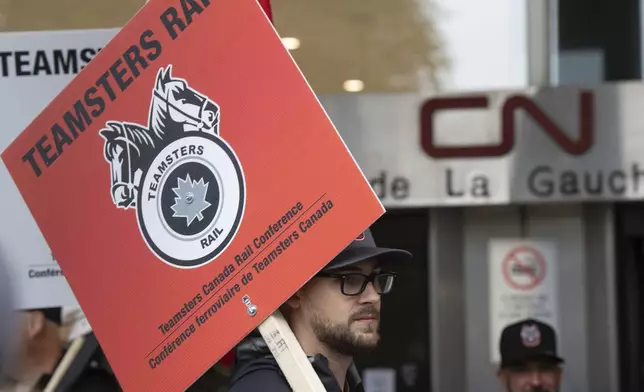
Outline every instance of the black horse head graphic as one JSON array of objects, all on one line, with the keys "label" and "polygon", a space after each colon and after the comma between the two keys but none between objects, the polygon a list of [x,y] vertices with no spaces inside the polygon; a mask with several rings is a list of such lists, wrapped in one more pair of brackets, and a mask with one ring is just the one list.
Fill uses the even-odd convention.
[{"label": "black horse head graphic", "polygon": [[145,164],[150,161],[154,154],[171,142],[186,135],[186,132],[204,132],[215,136],[219,135],[220,108],[217,104],[204,95],[191,88],[184,79],[171,77],[172,65],[162,68],[158,72],[152,94],[147,127],[134,123],[114,121],[107,122],[107,127],[100,130],[99,134],[104,138],[104,157],[111,167],[111,194],[116,207],[126,209],[135,207],[142,173],[146,168]]}]

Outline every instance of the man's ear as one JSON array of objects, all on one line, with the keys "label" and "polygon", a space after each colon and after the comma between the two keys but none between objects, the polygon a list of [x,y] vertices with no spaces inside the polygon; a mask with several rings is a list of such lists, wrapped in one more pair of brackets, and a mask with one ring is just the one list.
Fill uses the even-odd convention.
[{"label": "man's ear", "polygon": [[284,304],[285,305],[290,309],[296,309],[300,307],[302,302],[301,295],[302,295],[301,291],[297,291],[294,295],[289,298]]},{"label": "man's ear", "polygon": [[45,324],[45,318],[43,313],[38,311],[28,311],[27,314],[27,328],[26,328],[29,339],[32,339],[38,335],[44,330]]},{"label": "man's ear", "polygon": [[497,372],[497,377],[501,382],[504,386],[507,380],[507,376],[506,372],[502,369],[498,369]]}]

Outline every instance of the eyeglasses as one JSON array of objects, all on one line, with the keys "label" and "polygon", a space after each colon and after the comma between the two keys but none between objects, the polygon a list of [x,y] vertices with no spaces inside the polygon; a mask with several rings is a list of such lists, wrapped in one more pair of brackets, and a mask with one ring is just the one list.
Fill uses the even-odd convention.
[{"label": "eyeglasses", "polygon": [[344,295],[351,296],[360,295],[366,288],[368,283],[372,282],[376,292],[381,295],[389,293],[391,291],[396,274],[392,272],[380,272],[373,272],[368,275],[356,272],[338,273],[322,272],[317,274],[318,277],[326,277],[339,279],[341,283],[341,290]]},{"label": "eyeglasses", "polygon": [[519,373],[529,373],[533,372],[544,373],[550,373],[555,371],[559,368],[559,364],[555,362],[549,361],[545,361],[543,362],[538,362],[527,364],[511,364],[505,367],[506,369],[512,372]]}]

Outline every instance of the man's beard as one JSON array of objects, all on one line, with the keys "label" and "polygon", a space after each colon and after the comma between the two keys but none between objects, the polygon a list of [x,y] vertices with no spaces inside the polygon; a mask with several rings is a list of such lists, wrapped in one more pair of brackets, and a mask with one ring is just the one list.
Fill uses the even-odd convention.
[{"label": "man's beard", "polygon": [[[379,339],[379,333],[378,329],[380,314],[374,307],[370,306],[362,309],[351,316],[346,324],[333,324],[330,320],[323,318],[316,313],[312,314],[312,327],[317,339],[339,354],[352,357],[369,353],[376,349]],[[359,318],[370,317],[375,318],[375,322],[367,325],[358,331],[351,329],[351,325],[355,323]],[[362,335],[364,333],[370,334],[368,336]]]}]

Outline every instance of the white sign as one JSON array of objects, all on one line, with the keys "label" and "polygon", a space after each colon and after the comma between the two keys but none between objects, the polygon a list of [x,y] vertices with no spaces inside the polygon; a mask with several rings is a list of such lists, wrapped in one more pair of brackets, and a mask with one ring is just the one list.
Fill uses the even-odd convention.
[{"label": "white sign", "polygon": [[490,239],[488,252],[490,320],[490,328],[491,338],[490,343],[491,357],[492,363],[498,363],[500,359],[499,350],[499,342],[502,330],[508,325],[525,318],[534,318],[551,325],[554,329],[558,331],[557,260],[557,247],[554,242],[542,240],[518,239]]},{"label": "white sign", "polygon": [[394,369],[388,368],[368,368],[363,371],[363,384],[365,392],[396,392],[396,373]]},{"label": "white sign", "polygon": [[391,94],[321,95],[320,100],[385,207],[417,207],[483,205],[500,205],[520,203],[633,201],[644,199],[644,83],[638,81],[595,86],[587,89],[566,86],[550,88],[459,93],[447,95]]},{"label": "white sign", "polygon": [[[85,30],[0,33],[0,105],[2,124],[0,131],[0,151],[6,148],[19,134],[100,50],[117,33],[119,29],[102,29],[98,30]],[[79,306],[54,257],[3,163],[0,168],[0,215],[2,219],[0,226],[0,257],[10,265],[16,284],[18,309],[65,306]],[[70,200],[70,213],[73,213],[73,200]]]}]

